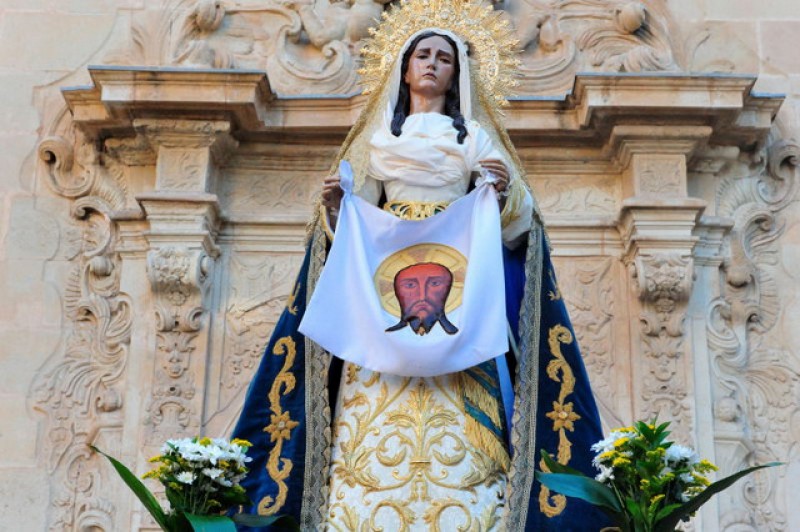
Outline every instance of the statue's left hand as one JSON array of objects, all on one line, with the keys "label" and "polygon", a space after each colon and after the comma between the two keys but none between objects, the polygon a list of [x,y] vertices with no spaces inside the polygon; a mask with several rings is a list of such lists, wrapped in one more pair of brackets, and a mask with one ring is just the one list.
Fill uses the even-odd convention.
[{"label": "statue's left hand", "polygon": [[505,191],[507,189],[509,180],[509,172],[504,162],[499,159],[486,159],[479,161],[481,167],[490,172],[496,177],[496,181],[493,185],[498,193]]}]

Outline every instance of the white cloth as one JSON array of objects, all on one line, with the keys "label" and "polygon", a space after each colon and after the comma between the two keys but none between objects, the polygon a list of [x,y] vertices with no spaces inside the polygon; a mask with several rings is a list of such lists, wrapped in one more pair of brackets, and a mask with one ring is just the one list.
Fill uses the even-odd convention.
[{"label": "white cloth", "polygon": [[[481,170],[480,161],[486,159],[503,159],[484,130],[474,121],[467,122],[468,134],[461,145],[457,141],[457,132],[452,124],[452,118],[438,113],[416,113],[407,117],[400,136],[396,137],[386,128],[379,129],[372,137],[368,173],[364,183],[357,193],[369,203],[377,204],[384,190],[388,201],[452,202],[464,196],[469,187],[472,173]],[[509,245],[529,230],[533,203],[531,195],[525,190],[525,199],[513,221],[502,229],[502,241]]]},{"label": "white cloth", "polygon": [[[352,176],[347,163],[339,167],[344,197],[341,204],[336,234],[329,256],[299,328],[301,332],[330,352],[345,360],[375,371],[404,376],[434,376],[459,371],[476,365],[506,352],[508,347],[499,214],[495,190],[487,184],[478,187],[470,194],[453,203],[442,213],[421,221],[402,220],[369,204],[352,193]],[[412,247],[421,245],[439,245],[457,250],[466,260],[460,304],[445,314],[457,332],[447,332],[443,323],[438,322],[424,335],[419,334],[410,326],[387,332],[401,318],[385,310],[375,279],[385,261]],[[448,297],[454,297],[457,274],[451,266],[445,265],[451,270],[453,288]]]},{"label": "white cloth", "polygon": [[407,117],[400,136],[396,137],[388,130],[380,129],[372,136],[368,175],[374,179],[382,182],[388,198],[395,200],[416,200],[423,195],[427,201],[453,201],[465,195],[469,185],[472,172],[479,172],[481,168],[479,161],[486,159],[503,159],[498,151],[494,149],[491,140],[475,121],[467,124],[468,134],[463,143],[458,143],[457,138],[458,131],[453,127],[453,118],[439,113],[417,113]]}]

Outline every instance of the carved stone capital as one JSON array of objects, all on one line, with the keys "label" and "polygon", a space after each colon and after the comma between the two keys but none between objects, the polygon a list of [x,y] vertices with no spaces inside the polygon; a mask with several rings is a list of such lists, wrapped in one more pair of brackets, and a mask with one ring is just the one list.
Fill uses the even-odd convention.
[{"label": "carved stone capital", "polygon": [[663,332],[670,336],[675,337],[682,335],[682,326],[685,315],[685,308],[690,295],[693,281],[693,261],[692,257],[675,253],[660,253],[653,255],[641,255],[634,258],[632,274],[636,283],[639,300],[642,304],[642,313],[640,317],[643,325],[643,334],[650,336],[659,336]]},{"label": "carved stone capital", "polygon": [[230,123],[226,121],[212,120],[168,119],[135,119],[133,125],[138,134],[146,138],[157,153],[156,172],[156,191],[183,191],[208,192],[212,190],[216,167],[224,163],[239,143],[230,136]]},{"label": "carved stone capital", "polygon": [[207,288],[214,261],[204,251],[183,246],[167,246],[149,251],[147,258],[147,271],[152,290],[156,298],[156,329],[161,332],[177,330],[191,332],[199,330],[202,324],[201,320],[204,312],[202,298]]}]

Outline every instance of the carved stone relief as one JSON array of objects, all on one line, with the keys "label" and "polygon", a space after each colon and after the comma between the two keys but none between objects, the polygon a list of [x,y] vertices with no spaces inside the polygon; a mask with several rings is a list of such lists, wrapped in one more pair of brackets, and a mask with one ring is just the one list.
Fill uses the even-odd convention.
[{"label": "carved stone relief", "polygon": [[616,358],[625,356],[627,349],[617,342],[616,328],[623,318],[617,307],[619,303],[616,298],[614,269],[615,259],[608,257],[593,257],[582,259],[571,258],[567,260],[560,258],[554,260],[559,279],[559,286],[568,309],[577,340],[603,420],[614,428],[628,423],[622,420],[628,417],[620,411],[616,399],[618,387],[615,377],[621,374],[622,369]]},{"label": "carved stone relief", "polygon": [[564,177],[534,178],[532,185],[540,208],[545,214],[554,216],[565,215],[573,216],[578,215],[615,214],[619,200],[618,182],[615,176],[606,176],[571,178]]},{"label": "carved stone relief", "polygon": [[684,325],[687,303],[692,290],[693,274],[693,258],[674,252],[661,253],[637,256],[631,266],[633,276],[636,281],[641,308],[640,321],[641,352],[644,358],[640,363],[642,369],[641,396],[642,402],[637,413],[637,419],[649,419],[656,418],[674,421],[674,432],[688,442],[693,429],[692,385],[686,373]]},{"label": "carved stone relief", "polygon": [[561,93],[571,88],[573,76],[579,71],[631,72],[674,70],[678,68],[670,39],[670,22],[664,3],[658,0],[647,2],[623,0],[567,0],[556,2],[541,0],[508,0],[495,3],[508,12],[509,18],[515,26],[523,53],[520,93]]},{"label": "carved stone relief", "polygon": [[122,435],[123,381],[128,355],[133,317],[130,298],[120,291],[120,258],[116,251],[117,235],[110,213],[125,203],[126,188],[100,164],[102,159],[91,144],[78,140],[74,144],[62,136],[49,136],[40,142],[38,150],[47,184],[56,194],[73,200],[70,212],[77,231],[72,233],[71,273],[64,288],[63,311],[67,321],[64,348],[53,355],[40,371],[32,386],[33,409],[44,414],[43,447],[47,470],[53,476],[49,524],[51,530],[113,529],[116,511],[114,481],[101,472],[98,459],[87,446],[100,445],[112,452],[116,451]]},{"label": "carved stone relief", "polygon": [[[723,264],[719,296],[709,303],[707,323],[708,343],[715,380],[714,398],[715,438],[718,460],[723,472],[730,473],[752,464],[787,459],[793,451],[794,440],[792,422],[800,411],[795,398],[800,390],[800,372],[788,345],[782,345],[774,333],[784,304],[776,278],[781,252],[778,241],[784,230],[781,212],[797,196],[800,146],[792,142],[774,142],[767,150],[743,155],[730,166],[718,189],[716,202],[719,215],[728,216],[735,220],[734,227],[727,240],[728,252]],[[767,471],[746,478],[735,490],[736,496],[729,499],[721,509],[725,530],[787,530],[786,510],[775,495],[781,484],[781,472]]]},{"label": "carved stone relief", "polygon": [[189,249],[183,246],[164,246],[149,252],[147,259],[148,276],[155,298],[155,313],[157,345],[157,361],[153,382],[152,396],[147,409],[147,444],[159,445],[169,438],[184,434],[197,434],[201,424],[201,413],[196,395],[200,390],[196,389],[197,374],[202,375],[205,361],[204,353],[195,356],[196,347],[194,343],[202,326],[205,312],[202,299],[209,286],[213,264],[213,259],[201,251]]},{"label": "carved stone relief", "polygon": [[292,287],[300,262],[300,256],[281,256],[272,254],[239,252],[233,254],[228,265],[229,281],[231,288],[226,310],[225,331],[225,341],[221,382],[220,405],[226,405],[246,388],[259,363],[270,335],[281,313],[286,306],[292,307],[293,298]]},{"label": "carved stone relief", "polygon": [[[109,54],[104,61],[108,64],[229,68],[267,70],[273,90],[281,94],[349,94],[358,90],[356,69],[358,65],[360,44],[390,0],[238,0],[224,3],[219,0],[171,0],[159,9],[150,9],[133,15],[129,47]],[[506,11],[518,35],[523,55],[519,92],[524,94],[563,93],[571,87],[577,71],[627,72],[676,70],[677,63],[669,35],[670,21],[663,0],[644,2],[625,0],[567,0],[555,3],[543,0],[503,0],[494,2],[495,9]]]},{"label": "carved stone relief", "polygon": [[254,219],[268,219],[277,215],[282,216],[289,214],[296,214],[300,222],[309,216],[313,197],[319,190],[319,184],[305,172],[295,171],[279,175],[267,174],[263,172],[239,171],[230,172],[226,181],[222,200],[224,211]]}]

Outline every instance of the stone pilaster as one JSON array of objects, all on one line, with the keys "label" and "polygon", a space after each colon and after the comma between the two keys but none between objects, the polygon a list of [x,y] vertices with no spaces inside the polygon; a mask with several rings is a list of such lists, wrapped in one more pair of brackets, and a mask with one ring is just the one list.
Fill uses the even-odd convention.
[{"label": "stone pilaster", "polygon": [[201,430],[210,327],[208,305],[215,260],[220,255],[216,240],[220,222],[217,195],[208,192],[215,189],[217,167],[237,144],[229,135],[230,124],[222,121],[194,120],[147,119],[134,121],[136,131],[146,138],[157,155],[154,191],[136,196],[147,220],[147,273],[153,297],[152,302],[155,356],[152,371],[153,391],[145,407],[146,427],[144,437],[146,445],[158,445],[170,437],[195,435]]},{"label": "stone pilaster", "polygon": [[623,200],[619,224],[624,248],[623,259],[628,266],[638,307],[639,325],[632,333],[632,356],[639,359],[633,377],[634,416],[640,419],[658,418],[663,421],[673,420],[679,439],[692,440],[694,420],[692,363],[693,355],[690,342],[686,341],[684,326],[694,278],[694,249],[698,238],[693,234],[706,202],[687,196],[687,157],[711,134],[709,127],[678,127],[664,126],[652,127],[626,126],[615,128],[611,138],[618,146],[617,157],[623,169]]}]

